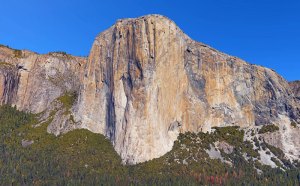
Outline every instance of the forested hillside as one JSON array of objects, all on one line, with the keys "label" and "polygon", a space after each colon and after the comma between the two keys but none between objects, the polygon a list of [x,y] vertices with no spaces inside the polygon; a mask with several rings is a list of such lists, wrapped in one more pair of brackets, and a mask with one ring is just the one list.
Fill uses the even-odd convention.
[{"label": "forested hillside", "polygon": [[112,185],[128,185],[132,184],[141,185],[197,185],[201,184],[232,185],[300,185],[300,170],[297,162],[290,162],[284,159],[280,150],[265,143],[257,143],[258,148],[268,148],[272,154],[276,154],[274,161],[278,167],[273,169],[269,166],[263,165],[259,162],[260,155],[250,142],[244,141],[245,132],[236,127],[215,128],[214,133],[190,133],[180,134],[171,151],[159,158],[143,163],[131,166],[122,164],[121,159],[115,151],[111,143],[102,135],[93,133],[86,130],[75,130],[57,137],[45,131],[50,120],[39,122],[39,115],[22,112],[8,106],[1,106],[0,111],[0,131],[1,135],[0,146],[0,185],[82,185],[93,185],[97,184]]}]

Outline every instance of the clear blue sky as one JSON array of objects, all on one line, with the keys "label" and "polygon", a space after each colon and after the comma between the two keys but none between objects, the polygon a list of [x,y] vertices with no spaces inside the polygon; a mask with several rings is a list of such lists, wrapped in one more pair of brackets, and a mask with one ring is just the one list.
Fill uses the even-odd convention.
[{"label": "clear blue sky", "polygon": [[0,43],[19,49],[27,49],[41,53],[60,50],[74,55],[87,56],[96,35],[112,25],[119,18],[135,17],[153,13],[165,15],[176,22],[182,30],[192,38],[207,44],[221,51],[241,58],[251,63],[265,66],[273,69],[289,80],[300,79],[300,0],[109,0],[103,1],[97,0],[0,0]]}]

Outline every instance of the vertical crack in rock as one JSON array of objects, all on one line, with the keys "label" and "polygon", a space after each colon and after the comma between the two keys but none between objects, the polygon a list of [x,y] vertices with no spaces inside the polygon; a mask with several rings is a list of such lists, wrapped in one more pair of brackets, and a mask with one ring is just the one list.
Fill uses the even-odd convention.
[{"label": "vertical crack in rock", "polygon": [[107,109],[106,114],[107,126],[106,132],[108,133],[106,134],[114,144],[115,136],[115,127],[116,129],[115,122],[115,112],[114,93],[114,61],[115,63],[114,55],[115,47],[118,47],[118,45],[116,45],[116,34],[117,30],[115,28],[114,31],[112,35],[112,40],[111,42],[112,46],[109,46],[108,51],[108,55],[106,61],[106,65],[107,69],[106,73],[106,77],[105,77],[108,88],[106,99],[107,99]]}]

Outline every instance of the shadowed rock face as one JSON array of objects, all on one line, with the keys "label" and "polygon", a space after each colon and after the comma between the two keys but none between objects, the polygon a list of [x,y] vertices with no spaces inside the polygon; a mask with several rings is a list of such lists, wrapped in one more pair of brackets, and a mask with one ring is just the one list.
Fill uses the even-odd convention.
[{"label": "shadowed rock face", "polygon": [[[119,20],[116,24],[98,36],[94,43],[85,69],[83,83],[80,93],[78,104],[75,110],[76,121],[82,121],[82,126],[94,132],[105,134],[111,139],[117,151],[122,157],[125,162],[132,163],[142,162],[162,155],[171,149],[174,141],[180,132],[193,131],[191,132],[208,131],[214,126],[221,126],[236,125],[244,127],[274,123],[290,122],[290,120],[299,121],[299,109],[287,82],[272,70],[258,66],[249,64],[239,59],[217,51],[201,43],[193,41],[187,36],[170,20],[162,16],[153,15],[132,19]],[[289,120],[282,120],[282,116],[286,116]]]},{"label": "shadowed rock face", "polygon": [[[245,128],[274,123],[281,126],[283,133],[278,134],[277,144],[287,153],[299,154],[299,143],[288,135],[290,130],[284,130],[284,125],[290,125],[291,121],[300,122],[299,104],[287,82],[272,70],[258,66],[249,64],[239,59],[220,52],[204,44],[194,41],[187,36],[170,20],[165,17],[157,15],[152,15],[133,19],[118,20],[115,25],[97,36],[93,45],[88,59],[86,63],[84,58],[75,57],[58,54],[38,55],[31,52],[23,51],[21,58],[13,57],[14,53],[8,49],[0,47],[0,60],[12,64],[12,67],[0,67],[0,97],[1,104],[8,103],[15,105],[20,109],[27,110],[37,113],[53,107],[55,100],[65,92],[77,91],[78,99],[71,110],[76,127],[71,126],[65,121],[63,127],[59,126],[59,116],[64,122],[67,117],[62,115],[57,115],[52,124],[49,131],[57,135],[76,128],[86,128],[93,132],[100,133],[109,137],[125,163],[136,163],[146,161],[163,155],[171,149],[175,140],[180,132],[190,132],[210,131],[211,127],[235,125]],[[280,143],[287,140],[289,143]],[[16,92],[11,94],[6,92]]]},{"label": "shadowed rock face", "polygon": [[0,62],[0,105],[8,104],[12,104],[12,103],[16,97],[17,90],[18,86],[19,78],[17,71],[17,68],[10,64],[2,62]]}]

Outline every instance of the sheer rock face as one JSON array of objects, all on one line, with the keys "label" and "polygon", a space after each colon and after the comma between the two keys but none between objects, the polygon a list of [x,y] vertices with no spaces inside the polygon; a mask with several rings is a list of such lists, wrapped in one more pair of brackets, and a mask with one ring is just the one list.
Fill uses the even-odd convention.
[{"label": "sheer rock face", "polygon": [[9,104],[17,106],[18,109],[28,111],[35,113],[39,113],[48,108],[55,99],[67,92],[74,91],[78,91],[82,77],[81,72],[83,68],[81,67],[85,62],[85,58],[73,57],[68,55],[56,53],[52,53],[44,55],[40,55],[26,50],[14,50],[6,47],[0,46],[0,104]]},{"label": "sheer rock face", "polygon": [[292,121],[299,121],[299,107],[287,82],[272,70],[258,66],[249,64],[237,58],[219,52],[201,43],[195,42],[187,36],[170,20],[162,16],[151,15],[134,19],[119,20],[115,25],[99,35],[94,42],[84,73],[83,83],[80,92],[78,104],[74,109],[75,119],[81,123],[81,127],[107,135],[114,144],[115,148],[125,162],[130,163],[142,162],[162,155],[171,149],[174,141],[180,132],[193,131],[191,132],[208,131],[214,126],[220,126],[237,125],[243,127],[268,124],[288,124]]},{"label": "sheer rock face", "polygon": [[[43,112],[42,120],[52,117],[52,121],[47,130],[56,135],[78,128],[86,128],[93,132],[100,133],[109,137],[125,163],[138,163],[162,156],[172,148],[173,144],[180,132],[190,132],[210,131],[211,127],[218,126],[230,126],[235,125],[244,128],[249,128],[272,123],[280,127],[280,132],[274,136],[264,136],[270,143],[283,149],[286,154],[293,158],[300,155],[300,144],[297,136],[300,130],[286,130],[292,121],[300,124],[300,105],[294,95],[298,95],[282,77],[269,69],[247,63],[235,57],[229,56],[201,43],[194,41],[187,36],[170,20],[162,16],[151,15],[133,19],[119,20],[116,24],[98,36],[93,45],[88,60],[63,54],[55,53],[40,55],[27,51],[18,51],[0,46],[0,104],[7,104],[16,105],[18,109],[38,113]],[[57,98],[66,92],[78,92],[78,99],[70,111],[62,107]]]}]

